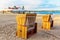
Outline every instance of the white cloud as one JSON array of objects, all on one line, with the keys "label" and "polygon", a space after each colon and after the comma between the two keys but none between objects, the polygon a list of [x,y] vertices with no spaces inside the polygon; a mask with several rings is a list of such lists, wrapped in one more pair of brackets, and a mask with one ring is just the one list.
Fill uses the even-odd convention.
[{"label": "white cloud", "polygon": [[27,10],[31,9],[29,10],[34,9],[35,9],[40,5],[42,4],[43,0],[21,0],[21,2],[20,3],[25,6],[25,9]]},{"label": "white cloud", "polygon": [[[28,10],[29,9],[42,9],[40,8],[45,9],[59,9],[60,7],[60,0],[20,0],[20,4],[24,5],[26,7],[24,8]],[[44,5],[45,4],[47,5]],[[41,7],[41,5],[42,5],[42,6]]]},{"label": "white cloud", "polygon": [[40,5],[41,3],[42,5],[42,0],[1,0],[0,3],[0,9],[5,8],[9,7],[7,6],[12,6],[16,5],[20,6],[20,4],[25,6],[27,8],[25,9],[36,8],[36,6]]},{"label": "white cloud", "polygon": [[55,6],[60,6],[60,0],[49,0],[48,4],[57,5]]},{"label": "white cloud", "polygon": [[0,3],[0,9],[2,9],[6,7],[7,7],[7,5],[9,1],[10,0],[1,0]]},{"label": "white cloud", "polygon": [[26,5],[38,5],[42,3],[42,0],[22,0],[23,4]]},{"label": "white cloud", "polygon": [[[25,8],[26,9],[28,10],[29,9],[41,9],[41,8],[45,9],[46,7],[46,9],[52,7],[50,8],[55,8],[56,9],[60,8],[60,0],[1,0],[0,3],[0,9],[5,8],[9,7],[7,6],[12,6],[16,5],[19,6],[23,6],[24,4]],[[44,4],[45,4],[45,5],[44,6]],[[41,7],[41,5],[42,5],[42,6]]]}]

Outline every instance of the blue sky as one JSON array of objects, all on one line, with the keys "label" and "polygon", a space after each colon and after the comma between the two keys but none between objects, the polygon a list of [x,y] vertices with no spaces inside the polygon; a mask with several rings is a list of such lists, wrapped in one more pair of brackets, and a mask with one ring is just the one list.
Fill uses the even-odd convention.
[{"label": "blue sky", "polygon": [[0,0],[0,9],[2,9],[7,8],[7,7],[16,5],[17,6],[25,6],[25,9],[28,10],[33,10],[38,9],[36,10],[43,9],[59,9],[60,7],[60,0]]}]

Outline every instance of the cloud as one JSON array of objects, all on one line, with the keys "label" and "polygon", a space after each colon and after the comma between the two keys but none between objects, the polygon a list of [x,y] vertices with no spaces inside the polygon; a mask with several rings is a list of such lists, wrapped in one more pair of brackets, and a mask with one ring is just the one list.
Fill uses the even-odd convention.
[{"label": "cloud", "polygon": [[33,10],[37,8],[38,6],[42,4],[43,0],[21,0],[20,4],[25,6],[26,11],[27,10],[29,10],[33,9]]},{"label": "cloud", "polygon": [[[10,6],[15,6],[13,5],[19,6],[23,6],[23,5],[27,8],[25,9],[34,8],[40,4],[42,4],[42,0],[3,0],[1,1],[0,2],[0,9],[9,7]],[[1,4],[2,4],[2,5],[1,6]]]},{"label": "cloud", "polygon": [[47,9],[52,9],[55,8],[53,9],[57,8],[56,9],[60,8],[60,0],[20,0],[20,4],[25,6],[25,9],[44,9],[42,8],[46,9],[49,8]]},{"label": "cloud", "polygon": [[47,0],[43,1],[43,4],[41,5],[42,7],[51,8],[56,8],[60,7],[60,0]]},{"label": "cloud", "polygon": [[24,4],[25,8],[25,9],[29,10],[30,9],[34,9],[32,10],[37,9],[45,9],[49,8],[47,9],[56,8],[56,9],[60,8],[60,0],[1,0],[0,3],[0,9],[7,8],[7,7],[16,5],[17,6],[23,6]]},{"label": "cloud", "polygon": [[0,3],[0,9],[2,9],[6,7],[7,7],[7,5],[9,2],[9,0],[1,0]]},{"label": "cloud", "polygon": [[60,0],[50,0],[48,3],[53,5],[60,6]]},{"label": "cloud", "polygon": [[25,5],[38,5],[42,3],[42,0],[22,0],[21,2]]}]

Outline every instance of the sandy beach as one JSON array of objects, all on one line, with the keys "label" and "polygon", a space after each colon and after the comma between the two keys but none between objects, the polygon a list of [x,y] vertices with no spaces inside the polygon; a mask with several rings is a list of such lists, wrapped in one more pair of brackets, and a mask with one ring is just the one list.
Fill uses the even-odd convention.
[{"label": "sandy beach", "polygon": [[[37,33],[33,35],[29,38],[26,40],[60,40],[60,15],[53,14],[52,17],[54,21],[54,25],[53,23],[54,27],[49,31],[46,31],[41,29],[42,23],[42,18],[43,14],[37,14],[36,21],[38,23],[37,28]],[[11,14],[13,15],[7,14],[9,15],[3,14],[1,14],[0,17],[0,40],[25,40],[17,37],[16,36],[15,32],[16,34],[16,24],[17,26],[16,21],[16,14]]]}]

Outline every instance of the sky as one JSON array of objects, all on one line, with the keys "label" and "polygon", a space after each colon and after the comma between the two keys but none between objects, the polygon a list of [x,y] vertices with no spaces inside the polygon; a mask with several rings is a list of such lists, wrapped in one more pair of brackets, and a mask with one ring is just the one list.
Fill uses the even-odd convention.
[{"label": "sky", "polygon": [[60,0],[0,0],[0,10],[3,9],[5,9],[9,7],[10,5],[10,7],[15,5],[16,6],[25,6],[25,9],[28,10],[34,10],[47,9],[59,9],[60,7]]}]

